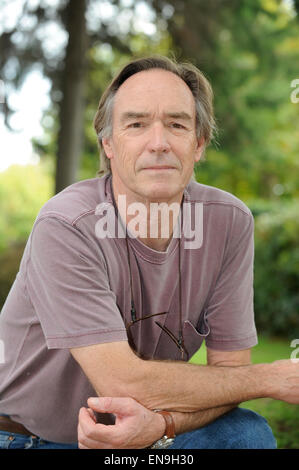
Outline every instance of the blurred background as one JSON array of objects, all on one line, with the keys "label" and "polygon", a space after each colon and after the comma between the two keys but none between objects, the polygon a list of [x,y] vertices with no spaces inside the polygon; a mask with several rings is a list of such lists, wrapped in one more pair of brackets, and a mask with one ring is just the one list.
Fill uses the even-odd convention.
[{"label": "blurred background", "polygon": [[[299,230],[298,204],[299,98],[299,0],[148,0],[0,0],[0,310],[15,278],[27,238],[40,208],[53,195],[75,181],[95,177],[99,168],[97,141],[92,122],[101,94],[117,70],[131,58],[156,53],[191,62],[200,68],[213,85],[216,118],[219,130],[217,138],[207,150],[205,159],[196,166],[196,177],[199,182],[221,188],[241,198],[252,210],[255,220],[255,311],[260,343],[253,351],[253,362],[266,362],[289,357],[299,343],[299,249],[297,241]],[[263,399],[246,404],[265,416],[275,430],[280,448],[299,448],[299,407]],[[195,360],[202,361],[200,354]]]}]

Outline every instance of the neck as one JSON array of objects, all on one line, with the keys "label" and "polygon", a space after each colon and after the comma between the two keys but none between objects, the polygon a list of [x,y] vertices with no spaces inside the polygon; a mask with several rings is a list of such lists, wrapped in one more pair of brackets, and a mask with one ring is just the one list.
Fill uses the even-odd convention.
[{"label": "neck", "polygon": [[183,194],[176,195],[176,197],[166,200],[161,201],[154,198],[142,198],[138,195],[128,194],[128,192],[121,193],[114,185],[114,181],[112,177],[112,188],[119,215],[126,226],[129,232],[133,233],[139,240],[147,246],[157,251],[165,252],[173,236],[173,232],[179,217]]}]

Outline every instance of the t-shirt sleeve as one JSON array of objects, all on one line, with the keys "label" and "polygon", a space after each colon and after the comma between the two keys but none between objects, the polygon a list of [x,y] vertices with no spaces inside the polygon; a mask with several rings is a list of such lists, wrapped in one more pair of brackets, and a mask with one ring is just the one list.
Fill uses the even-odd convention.
[{"label": "t-shirt sleeve", "polygon": [[85,346],[100,343],[126,340],[127,336],[123,320],[117,306],[115,294],[111,291],[104,257],[98,244],[87,237],[69,223],[54,217],[47,217],[37,221],[31,235],[31,245],[26,278],[28,294],[43,331],[48,348],[69,348]]},{"label": "t-shirt sleeve", "polygon": [[254,220],[252,214],[241,211],[237,208],[234,208],[231,223],[231,229],[228,239],[221,269],[217,279],[216,284],[205,312],[205,319],[209,327],[209,333],[206,339],[206,344],[208,348],[225,351],[246,349],[252,347],[257,344],[257,336],[254,318],[253,295],[253,273],[254,251]]}]

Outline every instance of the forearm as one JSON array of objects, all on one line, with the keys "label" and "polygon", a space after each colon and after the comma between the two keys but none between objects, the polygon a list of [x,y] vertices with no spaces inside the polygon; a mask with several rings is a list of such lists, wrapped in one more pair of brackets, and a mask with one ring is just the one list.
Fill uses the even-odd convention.
[{"label": "forearm", "polygon": [[191,412],[231,405],[236,405],[242,402],[258,398],[267,397],[275,398],[276,394],[272,391],[277,387],[277,372],[273,364],[263,364],[232,366],[198,365],[177,361],[160,361],[150,360],[146,361],[139,358],[124,344],[108,343],[104,345],[97,345],[84,348],[77,348],[73,353],[93,385],[99,396],[131,397],[149,409],[161,409],[182,412]]},{"label": "forearm", "polygon": [[[139,448],[147,446],[161,437],[163,422],[160,415],[148,410],[161,409],[173,412],[178,435],[206,425],[245,401],[258,398],[267,397],[299,405],[299,365],[292,360],[279,360],[269,364],[239,365],[232,359],[219,360],[208,351],[208,363],[213,365],[202,366],[178,361],[143,361],[131,352],[124,343],[108,343],[106,344],[78,348],[72,352],[90,380],[99,396],[108,397],[109,402],[113,400],[120,400],[119,414],[121,418],[118,423],[123,430],[124,446],[136,444],[136,439],[128,443],[128,430],[126,422],[132,430],[132,418],[136,417],[138,424],[137,429],[141,429],[138,439]],[[104,445],[114,446],[110,436],[107,442],[107,433],[116,432],[117,444],[121,449],[118,433],[118,426],[107,426],[92,422],[93,426],[104,434]],[[87,447],[96,448],[108,448],[97,446],[97,432],[93,433],[88,431],[87,436],[94,436],[95,442]],[[105,413],[115,413],[116,410],[101,406],[97,411]],[[144,442],[144,429],[151,429],[151,436]],[[155,426],[149,424],[154,418],[155,416]],[[124,421],[124,413],[129,419]],[[101,403],[104,399],[96,398]],[[242,361],[248,360],[244,355]],[[129,398],[112,398],[114,397],[131,397]],[[146,414],[148,421],[143,418]]]},{"label": "forearm", "polygon": [[269,364],[261,364],[233,367],[209,366],[201,366],[179,362],[145,361],[140,379],[129,391],[129,395],[150,409],[162,409],[172,411],[191,412],[209,409],[229,405],[236,405],[242,402],[267,396],[265,389],[265,377],[268,372]]},{"label": "forearm", "polygon": [[226,406],[204,410],[190,413],[174,412],[171,413],[173,417],[175,425],[176,435],[182,434],[188,432],[201,428],[211,423],[224,414],[230,411],[236,407],[236,405],[230,405]]}]

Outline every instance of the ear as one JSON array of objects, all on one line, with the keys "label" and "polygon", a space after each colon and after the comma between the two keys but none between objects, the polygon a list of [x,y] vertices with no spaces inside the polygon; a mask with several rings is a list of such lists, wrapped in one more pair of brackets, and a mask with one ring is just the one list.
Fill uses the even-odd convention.
[{"label": "ear", "polygon": [[205,144],[205,142],[204,137],[199,138],[201,139],[197,139],[197,147],[195,151],[194,157],[194,161],[197,162],[200,160],[204,150]]},{"label": "ear", "polygon": [[113,152],[112,139],[107,137],[102,139],[102,145],[104,149],[106,155],[108,159],[114,158],[113,157]]}]

